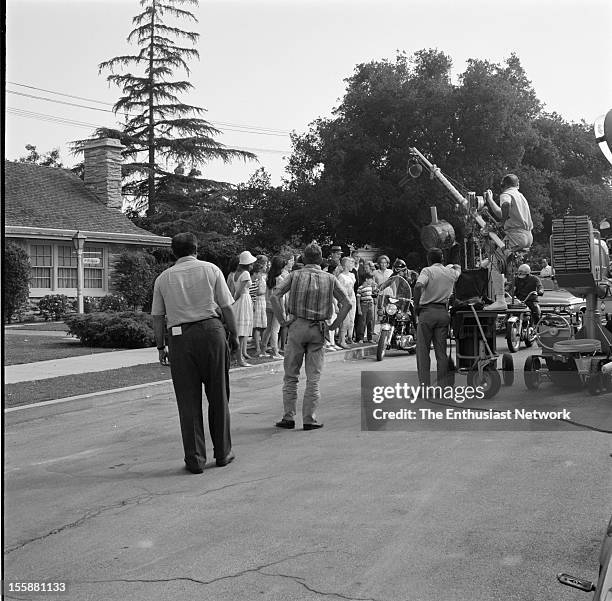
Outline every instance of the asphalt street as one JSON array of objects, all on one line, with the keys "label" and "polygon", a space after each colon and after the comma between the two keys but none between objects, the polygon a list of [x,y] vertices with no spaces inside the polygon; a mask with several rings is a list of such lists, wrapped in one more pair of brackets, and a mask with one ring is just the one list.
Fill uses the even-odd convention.
[{"label": "asphalt street", "polygon": [[[586,595],[557,584],[554,576],[561,571],[596,579],[598,546],[612,509],[611,435],[564,422],[549,431],[509,431],[480,425],[477,429],[459,427],[361,430],[360,401],[361,371],[415,370],[414,357],[392,353],[379,363],[371,358],[329,365],[323,376],[320,418],[326,425],[319,431],[279,430],[272,425],[281,416],[280,373],[237,374],[232,381],[232,432],[237,461],[224,468],[213,467],[212,454],[202,476],[183,472],[179,427],[173,393],[167,385],[13,412],[5,416],[4,479],[4,582],[67,582],[67,594],[10,594],[5,598],[71,600],[289,600],[342,599],[389,601],[567,601],[585,599]],[[577,423],[612,430],[612,395],[591,396],[559,388],[539,401],[526,391],[519,371],[513,386],[503,388],[494,400],[478,402],[497,409],[527,406],[570,408]],[[526,351],[515,354],[517,369],[522,366]]]}]

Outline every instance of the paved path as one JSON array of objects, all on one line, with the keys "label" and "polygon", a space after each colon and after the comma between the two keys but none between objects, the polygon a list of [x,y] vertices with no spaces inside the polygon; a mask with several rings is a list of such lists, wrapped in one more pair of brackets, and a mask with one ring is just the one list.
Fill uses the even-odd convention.
[{"label": "paved path", "polygon": [[143,364],[154,363],[158,361],[158,351],[152,346],[151,348],[104,352],[61,359],[50,360],[18,365],[6,366],[4,374],[6,384],[11,384],[19,382],[38,380],[81,373],[98,372]]},{"label": "paved path", "polygon": [[[156,363],[158,362],[158,352],[155,347],[151,348],[104,352],[62,359],[50,360],[18,365],[6,366],[4,370],[4,383],[9,384],[21,382],[38,380],[81,373],[100,372],[138,365]],[[340,361],[352,358],[356,358],[373,351],[374,345],[357,345],[352,349],[327,353],[325,362]],[[282,360],[260,363],[251,367],[233,369],[246,370],[268,369],[273,365],[282,365]],[[108,388],[112,387],[111,381]]]}]

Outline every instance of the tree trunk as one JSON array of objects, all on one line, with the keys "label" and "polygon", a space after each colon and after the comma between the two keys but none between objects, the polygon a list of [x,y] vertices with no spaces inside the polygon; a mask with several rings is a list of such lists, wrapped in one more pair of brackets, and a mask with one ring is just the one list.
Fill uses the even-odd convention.
[{"label": "tree trunk", "polygon": [[149,57],[149,104],[148,143],[148,201],[147,216],[152,216],[155,211],[155,151],[154,144],[155,140],[154,133],[154,59],[154,47],[155,19],[156,9],[154,0],[153,3],[153,9],[151,13],[151,27]]}]

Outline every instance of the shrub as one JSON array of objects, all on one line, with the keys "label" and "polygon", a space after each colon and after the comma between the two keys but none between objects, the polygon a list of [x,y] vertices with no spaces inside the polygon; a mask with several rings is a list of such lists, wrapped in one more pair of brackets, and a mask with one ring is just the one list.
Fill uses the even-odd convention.
[{"label": "shrub", "polygon": [[[99,310],[99,301],[97,297],[84,296],[83,301],[83,305],[84,313],[90,313]],[[78,299],[71,300],[71,306],[74,311],[78,311]]]},{"label": "shrub", "polygon": [[144,313],[129,312],[113,313],[101,313],[81,315],[73,315],[66,318],[65,322],[69,328],[68,333],[79,338],[82,344],[86,346],[109,348],[141,348],[153,346],[155,342],[151,316]]},{"label": "shrub", "polygon": [[66,295],[58,294],[56,295],[47,295],[41,299],[38,304],[39,314],[44,317],[45,320],[57,320],[62,318],[68,311],[72,303]]},{"label": "shrub", "polygon": [[125,298],[128,305],[135,309],[145,304],[151,292],[156,275],[155,271],[156,259],[151,254],[141,251],[126,251],[121,254],[114,266],[111,277],[111,284],[113,289]]},{"label": "shrub", "polygon": [[14,315],[21,315],[25,309],[29,294],[29,281],[31,272],[31,268],[27,252],[17,245],[11,242],[7,242],[4,247],[3,276],[3,318],[5,322],[10,323]]},{"label": "shrub", "polygon": [[104,312],[119,312],[127,310],[127,303],[124,297],[120,295],[109,294],[99,299],[99,311]]}]

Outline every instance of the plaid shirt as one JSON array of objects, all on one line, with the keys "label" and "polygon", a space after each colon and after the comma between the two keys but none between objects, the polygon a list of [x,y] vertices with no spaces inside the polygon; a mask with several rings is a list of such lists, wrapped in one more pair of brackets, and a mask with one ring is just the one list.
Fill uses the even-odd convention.
[{"label": "plaid shirt", "polygon": [[335,297],[341,304],[349,301],[341,287],[340,282],[333,274],[322,271],[319,265],[310,264],[301,269],[291,272],[275,290],[274,294],[280,298],[290,291],[287,307],[287,312],[299,318],[315,321],[320,321],[330,319],[333,312],[333,298]]}]

